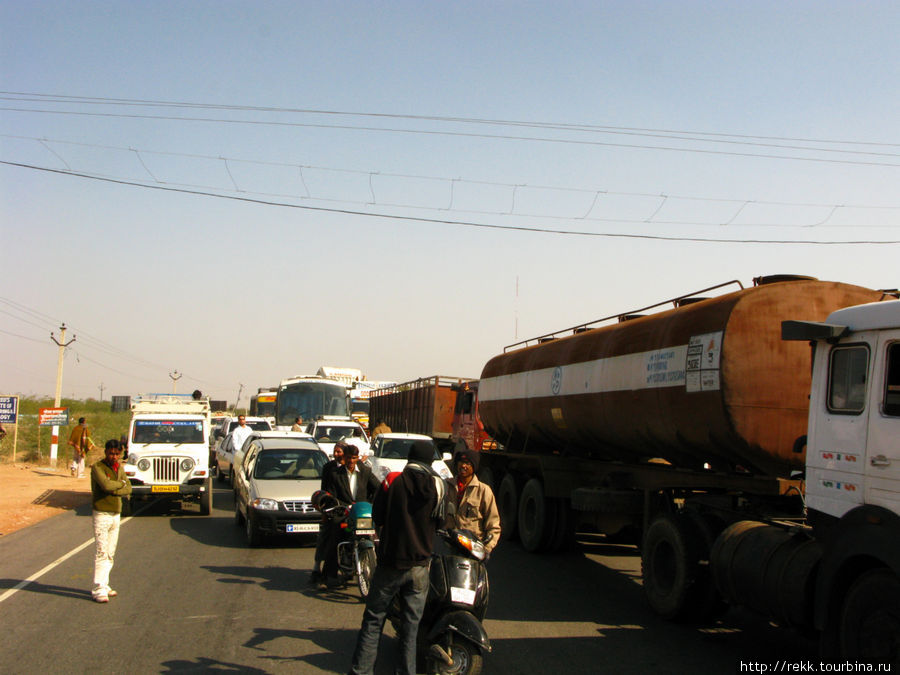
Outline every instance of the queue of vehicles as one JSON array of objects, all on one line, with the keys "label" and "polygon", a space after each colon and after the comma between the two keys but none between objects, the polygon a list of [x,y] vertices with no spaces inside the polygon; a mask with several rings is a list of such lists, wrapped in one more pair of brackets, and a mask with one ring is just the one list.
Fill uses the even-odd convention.
[{"label": "queue of vehicles", "polygon": [[[641,547],[644,594],[652,610],[669,619],[707,620],[729,604],[745,606],[767,615],[773,622],[820,635],[823,657],[895,662],[900,639],[900,303],[892,293],[838,283],[783,276],[755,279],[752,288],[733,282],[512,345],[486,363],[479,379],[433,376],[373,391],[368,398],[372,425],[384,421],[402,436],[427,435],[440,447],[439,462],[455,447],[481,451],[479,477],[496,492],[505,538],[517,538],[531,553],[564,549],[584,527]],[[289,428],[299,415],[319,429],[319,416],[350,417],[346,384],[318,376],[283,380],[275,395],[276,428]],[[393,433],[373,438],[371,462],[380,476],[397,457],[388,456]],[[252,472],[247,455],[229,471],[246,480]],[[245,501],[239,518],[251,513]]]}]

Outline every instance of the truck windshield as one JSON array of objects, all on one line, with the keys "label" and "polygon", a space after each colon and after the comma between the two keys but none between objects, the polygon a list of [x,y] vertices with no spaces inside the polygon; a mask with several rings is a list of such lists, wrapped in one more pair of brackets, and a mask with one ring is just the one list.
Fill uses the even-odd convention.
[{"label": "truck windshield", "polygon": [[132,443],[164,443],[168,444],[191,443],[204,443],[204,426],[202,420],[188,420],[154,419],[152,420],[135,420],[134,425]]},{"label": "truck windshield", "polygon": [[294,382],[283,386],[278,393],[276,405],[276,425],[287,426],[292,425],[298,416],[306,420],[314,420],[321,416],[348,416],[347,389],[339,382]]}]

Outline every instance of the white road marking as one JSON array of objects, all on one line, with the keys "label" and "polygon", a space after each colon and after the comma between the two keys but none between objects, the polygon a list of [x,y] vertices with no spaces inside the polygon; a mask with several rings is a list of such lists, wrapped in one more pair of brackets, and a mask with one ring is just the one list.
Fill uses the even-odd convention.
[{"label": "white road marking", "polygon": [[[17,592],[30,584],[68,559],[94,543],[93,537],[88,540],[74,549],[49,564],[42,569],[8,590],[0,596],[0,603],[11,597]],[[131,516],[121,519],[120,527],[126,523],[138,514],[150,506],[154,502],[149,502]]]}]

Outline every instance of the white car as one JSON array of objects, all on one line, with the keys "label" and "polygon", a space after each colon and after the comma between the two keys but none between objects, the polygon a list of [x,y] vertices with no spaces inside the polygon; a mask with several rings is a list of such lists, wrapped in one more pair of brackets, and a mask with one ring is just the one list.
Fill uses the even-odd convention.
[{"label": "white car", "polygon": [[[297,432],[281,430],[270,430],[268,431],[255,431],[245,440],[242,448],[233,448],[233,456],[232,463],[234,467],[239,467],[243,461],[247,449],[250,443],[255,439],[268,438],[284,438],[307,439],[312,439],[311,435],[305,432]],[[236,487],[233,474],[231,484],[236,491]]]},{"label": "white car", "polygon": [[333,456],[334,445],[339,441],[356,446],[359,450],[360,459],[365,461],[369,454],[369,439],[364,428],[356,421],[348,418],[336,419],[322,418],[308,424],[305,430],[312,435],[329,456]]},{"label": "white car", "polygon": [[320,489],[323,467],[329,459],[314,440],[295,433],[291,436],[250,437],[244,445],[244,456],[235,470],[235,523],[244,526],[248,546],[259,546],[266,535],[305,535],[312,538],[318,533],[321,514],[312,507],[312,494]]},{"label": "white car", "polygon": [[[427,436],[418,434],[400,433],[379,434],[372,443],[369,461],[376,478],[381,481],[390,473],[396,471],[402,471],[407,462],[409,451],[416,440],[432,440]],[[444,479],[452,479],[452,474],[446,462],[451,460],[451,453],[441,455],[435,446],[434,460],[431,467]]]}]

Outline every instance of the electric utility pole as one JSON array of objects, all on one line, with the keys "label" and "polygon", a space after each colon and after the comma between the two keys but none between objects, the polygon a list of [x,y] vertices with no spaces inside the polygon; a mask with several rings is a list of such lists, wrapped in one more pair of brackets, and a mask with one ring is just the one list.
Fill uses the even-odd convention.
[{"label": "electric utility pole", "polygon": [[[70,341],[65,341],[66,326],[63,322],[60,327],[61,337],[58,341],[51,331],[51,339],[58,347],[58,359],[54,407],[59,408],[61,400],[61,391],[64,355],[65,348],[77,340],[74,335]],[[52,425],[52,433],[50,459],[51,468],[56,469],[58,453],[58,443],[59,425]]]},{"label": "electric utility pole", "polygon": [[176,370],[172,373],[169,374],[169,376],[173,381],[173,395],[177,394],[177,381],[184,375]]}]

